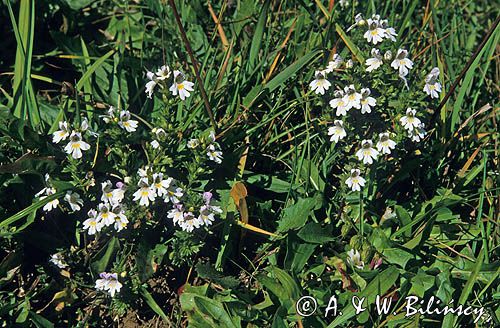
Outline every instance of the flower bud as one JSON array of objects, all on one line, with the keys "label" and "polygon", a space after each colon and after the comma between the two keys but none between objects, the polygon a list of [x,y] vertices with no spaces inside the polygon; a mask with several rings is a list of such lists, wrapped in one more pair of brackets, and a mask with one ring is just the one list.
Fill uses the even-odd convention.
[{"label": "flower bud", "polygon": [[387,62],[388,61],[392,59],[392,53],[389,49],[386,53],[385,51],[384,58]]}]

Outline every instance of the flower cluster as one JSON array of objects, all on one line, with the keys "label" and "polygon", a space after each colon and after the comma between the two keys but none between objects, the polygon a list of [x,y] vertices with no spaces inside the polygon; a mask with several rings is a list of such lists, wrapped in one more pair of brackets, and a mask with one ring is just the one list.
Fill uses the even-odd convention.
[{"label": "flower cluster", "polygon": [[84,119],[81,124],[79,129],[76,129],[72,131],[68,123],[64,121],[59,122],[59,130],[53,133],[53,142],[57,144],[62,141],[67,139],[69,136],[69,142],[64,148],[66,153],[71,155],[74,159],[78,159],[82,157],[82,151],[90,150],[90,145],[83,140],[82,135],[87,131],[89,127],[87,119]]},{"label": "flower cluster", "polygon": [[128,132],[135,132],[138,126],[138,121],[131,119],[131,113],[127,110],[122,110],[117,114],[117,110],[112,106],[110,106],[107,112],[107,115],[101,115],[105,123],[117,123],[120,127]]},{"label": "flower cluster", "polygon": [[163,198],[165,202],[177,203],[179,198],[183,196],[184,192],[182,188],[176,186],[175,180],[173,178],[164,176],[164,174],[160,172],[154,174],[148,166],[143,169],[139,169],[138,173],[139,177],[138,185],[139,189],[133,194],[134,198],[133,201],[139,201],[139,205],[144,206],[148,206],[155,201],[157,197]]},{"label": "flower cluster", "polygon": [[215,215],[223,212],[220,207],[211,204],[213,194],[209,192],[204,192],[202,196],[202,204],[199,208],[199,216],[194,215],[195,210],[195,206],[186,207],[181,202],[173,203],[173,207],[168,213],[168,217],[172,219],[174,223],[181,227],[182,230],[190,232],[204,225],[209,226],[215,219]]},{"label": "flower cluster", "polygon": [[210,131],[208,138],[198,138],[190,139],[187,144],[187,147],[194,150],[197,149],[203,149],[207,156],[209,160],[213,161],[218,164],[222,163],[222,152],[220,146],[216,141],[216,137],[214,131]]},{"label": "flower cluster", "polygon": [[[333,85],[332,81],[349,80],[349,85],[337,85],[333,87],[333,97],[329,99],[329,104],[337,118],[328,129],[330,141],[338,143],[349,135],[350,126],[346,121],[349,111],[355,109],[359,110],[360,114],[369,114],[377,108],[381,108],[376,116],[388,117],[384,110],[384,104],[379,104],[370,87],[361,85],[372,79],[363,77],[360,84],[355,82],[352,78],[329,80],[328,75],[333,72],[339,70],[343,73],[347,72],[344,68],[351,68],[353,63],[345,60],[336,53],[325,69],[315,71],[314,78],[309,87],[314,93],[327,96],[327,92]],[[378,48],[372,48],[370,52],[372,56],[365,61],[365,71],[370,74],[386,64],[389,69],[383,69],[388,73],[393,69],[397,71],[397,76],[403,80],[406,87],[408,87],[407,77],[414,64],[410,58],[407,49],[397,49],[395,57],[389,49],[383,54]],[[379,139],[376,143],[366,136],[361,137],[360,148],[354,153],[358,160],[365,165],[372,165],[380,155],[389,155],[396,147],[396,142],[391,137],[397,134],[386,129],[377,131]],[[363,37],[370,44],[377,45],[387,40],[395,42],[397,35],[395,29],[389,26],[387,20],[381,19],[379,15],[375,15],[365,20],[362,15],[358,14],[355,19],[356,23],[347,30],[349,31],[357,27],[364,27]],[[417,111],[408,108],[405,115],[399,118],[403,130],[407,131],[412,141],[419,142],[425,135],[424,124],[416,117]],[[439,68],[434,68],[426,77],[423,91],[432,98],[437,98],[442,86],[438,81],[439,77]],[[353,168],[350,175],[345,182],[353,191],[360,191],[366,182],[361,175],[361,171],[357,168]],[[390,118],[394,122],[393,113]],[[374,94],[379,94],[376,89]]]},{"label": "flower cluster", "polygon": [[125,213],[125,207],[122,203],[125,192],[125,185],[119,181],[116,185],[116,188],[113,188],[112,182],[108,180],[100,184],[102,192],[101,201],[97,209],[92,209],[88,211],[88,218],[83,222],[84,228],[88,233],[89,235],[93,235],[101,231],[104,227],[113,225],[113,226],[116,231],[120,231],[127,227],[128,222],[129,222]]},{"label": "flower cluster", "polygon": [[99,290],[106,291],[109,293],[111,297],[114,297],[115,293],[120,292],[122,285],[118,280],[118,274],[116,273],[111,273],[103,272],[98,276],[101,278],[96,280],[95,284],[95,288]]},{"label": "flower cluster", "polygon": [[172,94],[174,96],[179,96],[183,101],[190,96],[190,94],[193,90],[194,83],[187,80],[185,74],[178,70],[174,70],[172,74],[169,66],[164,65],[158,69],[156,73],[148,71],[146,75],[149,81],[147,83],[145,89],[148,98],[152,98],[154,91],[158,85],[160,89],[166,89],[168,86],[168,80],[171,83],[168,89]]}]

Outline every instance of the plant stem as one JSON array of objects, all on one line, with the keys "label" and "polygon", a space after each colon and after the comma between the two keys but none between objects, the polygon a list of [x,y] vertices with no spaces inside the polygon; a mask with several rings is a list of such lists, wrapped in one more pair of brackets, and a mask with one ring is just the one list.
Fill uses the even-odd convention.
[{"label": "plant stem", "polygon": [[209,102],[204,86],[204,84],[200,76],[198,68],[198,64],[194,56],[192,49],[188,40],[184,29],[178,12],[174,0],[169,0],[169,3],[172,8],[175,19],[180,31],[181,37],[184,43],[189,56],[193,65],[196,77],[204,104],[207,113],[210,119],[212,126],[217,134],[217,124],[210,106]]}]

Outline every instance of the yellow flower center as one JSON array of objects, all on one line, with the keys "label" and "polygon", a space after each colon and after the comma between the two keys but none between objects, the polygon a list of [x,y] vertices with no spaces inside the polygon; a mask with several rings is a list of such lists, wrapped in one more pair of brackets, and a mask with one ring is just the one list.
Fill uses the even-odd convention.
[{"label": "yellow flower center", "polygon": [[80,147],[80,143],[78,142],[74,143],[73,143],[71,147],[74,149],[79,149]]},{"label": "yellow flower center", "polygon": [[183,83],[179,83],[181,84],[177,84],[179,85],[177,86],[179,90],[183,90],[184,88],[184,84]]}]

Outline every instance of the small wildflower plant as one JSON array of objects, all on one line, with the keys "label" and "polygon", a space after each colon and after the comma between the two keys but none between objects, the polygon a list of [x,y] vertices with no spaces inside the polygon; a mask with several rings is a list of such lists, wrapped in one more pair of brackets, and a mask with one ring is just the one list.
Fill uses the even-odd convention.
[{"label": "small wildflower plant", "polygon": [[[352,58],[353,65],[347,65],[348,60],[335,53],[324,69],[315,70],[314,79],[309,86],[311,91],[321,96],[323,121],[328,122],[328,133],[330,140],[339,151],[343,151],[348,160],[346,183],[352,191],[359,191],[366,182],[360,175],[373,176],[370,172],[372,165],[376,165],[381,159],[398,159],[393,153],[408,150],[419,146],[409,144],[407,140],[418,144],[425,136],[424,123],[429,116],[429,109],[437,105],[434,98],[438,98],[441,87],[439,81],[439,69],[422,67],[416,70],[409,51],[396,46],[397,31],[389,25],[387,20],[375,14],[366,18],[361,14],[357,14],[355,23],[348,30],[352,39],[361,51],[358,58]],[[367,58],[363,62],[360,58]]]},{"label": "small wildflower plant", "polygon": [[[64,190],[63,195],[48,202],[42,207],[45,212],[61,211],[74,214],[77,219],[76,224],[90,251],[99,244],[107,245],[104,250],[116,252],[117,242],[129,251],[116,253],[116,261],[103,262],[98,256],[94,268],[86,274],[94,278],[95,289],[103,292],[100,296],[113,298],[113,304],[121,304],[123,289],[128,294],[138,294],[145,276],[139,274],[144,268],[133,262],[143,256],[134,241],[146,231],[156,231],[158,247],[172,249],[171,261],[178,266],[193,262],[193,256],[204,244],[203,238],[221,218],[222,212],[217,191],[206,186],[206,181],[210,179],[212,173],[223,161],[223,150],[213,128],[179,136],[180,124],[179,120],[164,120],[171,105],[181,104],[196,95],[194,83],[189,81],[186,74],[177,69],[173,70],[167,65],[161,65],[153,72],[145,71],[144,91],[147,98],[159,103],[164,107],[155,114],[144,118],[122,103],[105,105],[100,115],[77,113],[58,122],[58,130],[52,133],[52,141],[56,148],[62,144],[61,153],[65,158],[62,162],[63,170],[59,173],[52,173],[58,176],[56,183],[51,175],[45,174],[44,187],[34,196],[40,200]],[[71,272],[78,259],[68,250],[63,250],[50,256],[49,262],[64,272]],[[178,253],[176,249],[186,250]],[[148,270],[157,270],[155,266]]]}]

